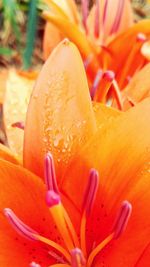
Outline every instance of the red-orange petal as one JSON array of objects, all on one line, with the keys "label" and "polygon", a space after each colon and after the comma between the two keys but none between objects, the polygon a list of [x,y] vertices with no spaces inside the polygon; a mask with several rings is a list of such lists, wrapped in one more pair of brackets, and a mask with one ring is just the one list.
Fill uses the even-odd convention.
[{"label": "red-orange petal", "polygon": [[54,240],[55,242],[57,239],[57,232],[53,223],[49,212],[46,206],[45,201],[45,191],[44,184],[41,179],[33,175],[33,174],[19,166],[12,164],[6,161],[0,160],[0,229],[0,246],[1,250],[0,257],[0,266],[7,267],[11,266],[18,267],[22,266],[23,267],[29,266],[32,261],[34,261],[42,265],[42,267],[46,267],[54,262],[48,252],[51,249],[41,244],[40,242],[33,242],[22,237],[11,227],[3,213],[3,208],[11,208],[21,220],[33,229],[41,234]]},{"label": "red-orange petal", "polygon": [[[81,208],[83,193],[85,189],[90,168],[94,168],[99,171],[100,179],[100,183],[98,192],[93,209],[91,217],[89,218],[87,236],[89,249],[94,242],[98,243],[103,240],[111,232],[117,212],[123,200],[129,200],[133,206],[133,215],[126,232],[120,240],[114,242],[113,246],[107,249],[104,258],[103,253],[100,259],[107,265],[117,266],[117,259],[120,266],[132,266],[138,256],[149,241],[150,227],[149,229],[150,219],[149,213],[150,189],[150,174],[149,170],[150,154],[150,140],[149,136],[150,132],[150,98],[147,99],[128,111],[107,124],[95,134],[95,135],[72,162],[64,176],[64,180],[61,186],[63,190],[76,205]],[[121,262],[122,257],[127,257],[125,265]],[[116,253],[115,260],[115,265],[113,259],[113,254]],[[125,256],[131,253],[130,257]],[[130,236],[130,242],[127,241]],[[117,247],[115,251],[115,246]],[[113,253],[111,253],[112,248]]]},{"label": "red-orange petal", "polygon": [[149,243],[142,252],[137,261],[135,265],[135,267],[144,267],[142,266],[146,267],[149,267],[150,257],[150,243]]},{"label": "red-orange petal", "polygon": [[[111,69],[116,73],[118,82],[121,78],[121,75],[123,70],[128,62],[126,60],[132,52],[133,49],[135,49],[136,38],[137,34],[142,33],[146,35],[147,37],[150,36],[150,20],[144,20],[139,22],[117,37],[107,46],[109,53],[103,53],[103,50],[99,57],[104,59],[103,60],[103,61],[106,68]],[[128,74],[126,75],[133,75],[133,74],[140,65],[141,68],[141,64],[144,64],[144,58],[140,51],[140,44],[139,46],[139,51],[136,56],[134,62],[129,68]]]},{"label": "red-orange petal", "polygon": [[96,129],[96,124],[85,73],[82,60],[76,47],[72,43],[65,39],[53,52],[45,64],[36,83],[31,99],[28,110],[25,131],[24,160],[24,166],[40,176],[43,177],[43,166],[44,156],[46,152],[51,151],[54,157],[56,166],[56,171],[59,178],[63,175],[67,165],[77,152],[93,133]]}]

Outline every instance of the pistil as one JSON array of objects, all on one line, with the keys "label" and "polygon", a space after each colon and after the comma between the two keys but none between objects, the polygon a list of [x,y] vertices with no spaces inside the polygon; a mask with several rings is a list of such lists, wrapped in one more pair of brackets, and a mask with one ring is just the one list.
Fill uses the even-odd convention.
[{"label": "pistil", "polygon": [[[86,225],[93,208],[98,188],[99,180],[99,176],[98,172],[94,169],[90,170],[89,178],[84,197],[83,201],[81,222],[80,229],[80,239],[77,235],[74,227],[69,216],[62,203],[60,193],[58,189],[55,171],[53,158],[51,154],[47,153],[45,157],[44,165],[45,167],[45,180],[47,189],[46,198],[46,203],[48,207],[54,221],[60,234],[63,239],[66,248],[47,238],[41,235],[28,226],[19,219],[10,208],[4,208],[4,213],[10,223],[17,232],[24,237],[32,241],[38,241],[48,245],[55,250],[58,254],[54,253],[55,257],[51,254],[59,263],[50,266],[53,267],[92,267],[93,262],[97,255],[112,241],[120,237],[126,228],[131,214],[132,208],[131,204],[127,201],[123,202],[120,209],[118,213],[110,234],[88,254],[86,244]],[[33,267],[42,267],[37,263],[33,262],[28,266]],[[59,255],[61,254],[63,258],[61,262]]]},{"label": "pistil", "polygon": [[119,0],[118,3],[117,11],[116,14],[112,27],[110,31],[110,35],[115,33],[119,29],[121,22],[122,15],[123,13],[125,0]]},{"label": "pistil", "polygon": [[[57,227],[58,230],[64,241],[66,246],[69,251],[73,249],[74,247],[74,243],[71,236],[66,223],[65,218],[66,217],[67,219],[67,221],[69,221],[69,217],[65,211],[65,214],[66,216],[64,216],[64,208],[61,202],[61,198],[59,192],[57,184],[55,171],[53,159],[52,155],[49,153],[48,152],[45,158],[45,180],[47,187],[46,199],[46,203],[49,208],[49,210]],[[72,224],[71,227],[73,228]]]}]

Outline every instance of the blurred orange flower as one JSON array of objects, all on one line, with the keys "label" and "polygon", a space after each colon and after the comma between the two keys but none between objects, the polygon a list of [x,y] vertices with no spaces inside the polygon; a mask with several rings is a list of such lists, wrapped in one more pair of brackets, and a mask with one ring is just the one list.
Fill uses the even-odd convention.
[{"label": "blurred orange flower", "polygon": [[[53,1],[46,0],[50,10],[43,12],[43,17],[47,20],[43,45],[45,58],[47,58],[51,50],[64,36],[67,37],[77,45],[82,56],[87,74],[91,96],[96,101],[105,103],[109,102],[109,104],[120,109],[125,110],[134,105],[142,99],[144,94],[149,95],[149,89],[147,88],[142,92],[140,97],[137,89],[134,93],[134,97],[132,98],[128,88],[126,89],[132,78],[135,75],[149,62],[149,50],[150,20],[144,20],[133,25],[131,5],[129,1],[113,1],[109,0],[102,1],[100,0],[96,1],[90,11],[88,5],[89,1],[85,0],[82,1],[82,24],[80,21],[76,6],[73,0]],[[112,72],[110,76],[107,72],[111,70]],[[142,77],[140,73],[138,77]],[[136,75],[135,79],[139,79]]]},{"label": "blurred orange flower", "polygon": [[[149,211],[150,191],[150,140],[149,136],[150,130],[150,98],[146,99],[128,111],[124,113],[98,103],[91,103],[84,67],[78,51],[74,45],[65,39],[53,52],[43,67],[33,91],[28,109],[25,127],[24,160],[24,167],[20,166],[11,153],[1,146],[0,173],[0,242],[1,246],[0,265],[4,267],[14,266],[46,267],[50,266],[57,267],[95,267],[110,266],[129,267],[133,266],[144,267],[149,267],[150,253],[149,239],[150,233],[150,215]],[[46,205],[44,200],[46,195]],[[45,177],[45,185],[43,181]]]}]

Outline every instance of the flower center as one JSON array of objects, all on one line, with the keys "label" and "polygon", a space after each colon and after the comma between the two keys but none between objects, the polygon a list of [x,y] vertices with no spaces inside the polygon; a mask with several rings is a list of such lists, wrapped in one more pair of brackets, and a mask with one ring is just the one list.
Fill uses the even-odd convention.
[{"label": "flower center", "polygon": [[[111,233],[89,253],[87,253],[86,231],[86,227],[87,221],[92,211],[98,187],[99,181],[99,177],[98,172],[94,169],[90,169],[89,179],[83,200],[83,204],[81,220],[80,229],[80,236],[78,237],[77,233],[71,220],[61,201],[61,198],[57,184],[56,178],[53,158],[51,154],[47,153],[45,157],[45,180],[47,189],[46,198],[46,203],[48,207],[52,217],[56,225],[58,231],[64,242],[65,247],[64,247],[49,239],[41,235],[25,224],[17,217],[11,209],[7,208],[4,209],[4,213],[10,223],[17,232],[26,238],[34,241],[38,241],[48,245],[55,250],[58,254],[63,256],[64,260],[63,263],[58,255],[58,258],[56,253],[51,255],[56,258],[60,262],[59,266],[62,267],[72,266],[73,267],[92,267],[94,260],[101,250],[113,240],[119,238],[125,229],[127,225],[132,209],[131,205],[128,201],[124,201],[118,214]],[[40,267],[40,265],[36,263],[32,262],[29,267]],[[51,265],[54,267],[55,265]]]}]

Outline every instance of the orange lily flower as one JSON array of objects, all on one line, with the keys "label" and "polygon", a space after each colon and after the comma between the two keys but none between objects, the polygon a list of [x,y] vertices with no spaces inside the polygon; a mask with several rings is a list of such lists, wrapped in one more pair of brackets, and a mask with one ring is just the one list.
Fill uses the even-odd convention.
[{"label": "orange lily flower", "polygon": [[[0,261],[0,266],[31,267],[98,267],[107,266],[134,267],[148,267],[150,258],[149,250],[150,220],[149,210],[150,190],[150,174],[149,170],[150,154],[150,140],[149,136],[150,130],[150,98],[145,99],[135,107],[124,113],[117,111],[98,103],[92,105],[82,62],[78,51],[74,45],[65,39],[54,51],[44,66],[37,81],[30,101],[25,128],[24,161],[24,168],[16,164],[9,152],[1,148],[0,171],[0,242],[1,246]],[[45,178],[45,185],[42,179]],[[81,75],[82,79],[77,79]]]},{"label": "orange lily flower", "polygon": [[[94,100],[105,103],[110,102],[112,106],[116,107],[123,110],[133,106],[136,102],[132,101],[130,97],[130,92],[127,96],[127,92],[122,94],[126,87],[130,82],[133,76],[143,68],[149,61],[149,47],[150,25],[150,20],[144,20],[132,26],[132,14],[129,1],[116,1],[116,5],[114,5],[114,1],[96,1],[88,16],[88,1],[82,1],[83,24],[82,28],[77,19],[79,17],[72,14],[78,14],[74,6],[73,10],[71,5],[72,1],[64,1],[71,13],[67,13],[65,5],[62,9],[61,2],[53,1],[46,1],[50,7],[50,11],[44,11],[43,16],[48,22],[46,28],[46,31],[44,41],[44,48],[46,59],[50,50],[45,48],[48,46],[47,36],[51,37],[50,30],[47,29],[49,27],[57,27],[63,36],[67,37],[77,45],[83,58],[88,79],[91,95]],[[105,72],[110,70],[114,72],[113,76],[105,75]],[[116,9],[111,12],[112,8],[113,4]],[[122,33],[116,36],[117,30],[119,34],[121,29]],[[108,14],[109,19],[105,19]],[[138,95],[138,91],[134,93]],[[112,33],[110,37],[108,35]]]},{"label": "orange lily flower", "polygon": [[[52,50],[66,35],[70,38],[69,31],[71,35],[78,35],[78,39],[82,35],[82,31],[87,37],[87,44],[89,40],[95,46],[103,45],[119,33],[123,31],[133,24],[133,17],[131,5],[129,0],[125,0],[121,1],[117,0],[114,1],[110,0],[97,0],[89,12],[89,0],[82,0],[81,3],[82,23],[80,23],[80,15],[74,0],[60,0],[62,1],[53,0],[51,1],[47,0],[45,1],[49,6],[51,10],[49,14],[51,16],[52,22],[48,22],[46,25],[43,45],[44,51],[44,57],[46,60]],[[64,27],[59,25],[58,25],[62,19],[63,24],[68,23],[68,26],[65,31]],[[70,29],[71,23],[74,29],[72,33],[72,26]],[[57,17],[58,22],[56,21],[54,17]],[[55,20],[53,22],[52,16]],[[57,28],[56,26],[61,26]]]}]

